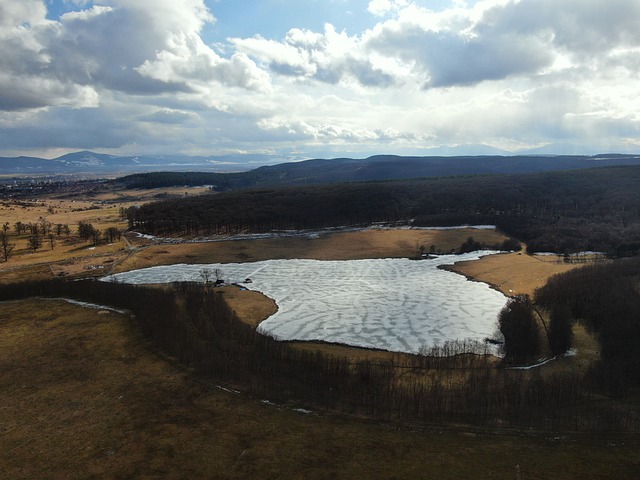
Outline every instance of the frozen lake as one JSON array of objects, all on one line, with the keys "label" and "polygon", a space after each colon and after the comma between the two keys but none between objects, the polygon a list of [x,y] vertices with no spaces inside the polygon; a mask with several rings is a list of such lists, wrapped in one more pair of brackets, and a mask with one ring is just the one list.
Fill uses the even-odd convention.
[{"label": "frozen lake", "polygon": [[208,264],[180,264],[154,267],[117,274],[106,278],[134,284],[166,283],[176,281],[203,281],[200,272],[204,269],[222,269],[226,281],[242,283],[247,277],[253,281],[245,287],[264,293],[276,301],[279,311],[260,324],[257,330],[281,340],[319,340],[363,347],[415,353],[423,346],[428,347],[450,340],[474,339],[481,341],[495,333],[497,314],[507,301],[507,297],[485,284],[468,280],[463,276],[437,268],[497,252],[484,251],[461,255],[443,255],[431,260],[377,259],[342,261],[294,260],[271,260],[252,263]]}]

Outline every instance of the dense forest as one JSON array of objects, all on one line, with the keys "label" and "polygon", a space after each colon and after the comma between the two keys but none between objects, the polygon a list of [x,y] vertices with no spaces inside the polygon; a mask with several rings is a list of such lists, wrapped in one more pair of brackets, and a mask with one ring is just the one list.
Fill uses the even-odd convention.
[{"label": "dense forest", "polygon": [[403,223],[418,226],[443,226],[465,224],[493,224],[508,234],[527,243],[528,252],[551,251],[561,253],[585,251],[602,251],[618,257],[637,255],[640,250],[640,167],[631,166],[520,175],[490,175],[342,184],[318,186],[241,190],[189,198],[160,201],[127,211],[129,227],[159,236],[184,235],[195,236],[294,229],[298,230],[342,226],[364,226],[381,222],[393,224]]},{"label": "dense forest", "polygon": [[160,350],[209,378],[281,402],[302,402],[307,406],[390,420],[429,422],[452,422],[491,426],[506,426],[547,430],[567,429],[593,431],[597,430],[638,431],[640,427],[636,408],[630,405],[604,403],[590,393],[591,386],[576,374],[569,373],[544,376],[537,372],[494,367],[480,344],[468,345],[462,342],[444,345],[419,355],[396,355],[392,361],[350,361],[345,358],[306,351],[258,334],[254,328],[241,322],[224,302],[224,295],[201,284],[177,283],[163,289],[87,280],[69,281],[57,280],[11,284],[0,290],[0,301],[35,296],[64,297],[128,309],[141,332]]}]

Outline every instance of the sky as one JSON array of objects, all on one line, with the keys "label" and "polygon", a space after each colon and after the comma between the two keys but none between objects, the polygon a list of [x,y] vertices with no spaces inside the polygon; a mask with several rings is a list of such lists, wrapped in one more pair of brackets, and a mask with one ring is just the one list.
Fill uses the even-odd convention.
[{"label": "sky", "polygon": [[380,154],[419,154],[542,151],[546,153],[640,152],[640,0],[629,0],[6,0],[0,4],[0,156],[30,155],[51,158],[77,150],[126,155],[157,154],[219,155],[245,153],[266,154],[285,160]]}]

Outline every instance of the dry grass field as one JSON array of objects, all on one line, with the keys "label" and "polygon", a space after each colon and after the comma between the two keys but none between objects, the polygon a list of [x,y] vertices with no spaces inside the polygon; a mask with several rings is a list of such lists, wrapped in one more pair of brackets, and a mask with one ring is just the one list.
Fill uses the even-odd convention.
[{"label": "dry grass field", "polygon": [[491,284],[506,295],[511,296],[519,294],[525,294],[533,296],[534,290],[544,285],[549,277],[576,268],[577,264],[568,264],[563,262],[561,256],[533,256],[519,253],[502,254],[485,257],[478,261],[460,262],[454,265],[450,270],[460,273],[468,277]]},{"label": "dry grass field", "polygon": [[[8,262],[0,262],[0,283],[45,276],[98,274],[108,269],[112,263],[122,259],[127,255],[127,245],[124,240],[94,246],[92,242],[83,240],[77,234],[79,222],[88,222],[101,232],[112,226],[124,231],[126,224],[120,216],[120,205],[81,200],[57,199],[40,199],[31,201],[0,201],[0,224],[9,223],[9,241],[15,246]],[[53,239],[43,237],[41,247],[34,252],[29,246],[28,233],[16,234],[15,229],[16,222],[37,224],[43,221],[49,222],[52,226]],[[57,236],[56,228],[57,224],[68,225],[70,232],[68,236],[63,232]]]},{"label": "dry grass field", "polygon": [[[428,250],[432,244],[439,251],[448,252],[459,247],[471,235],[478,241],[490,244],[501,243],[507,238],[500,233],[492,230],[464,229],[456,230],[426,230],[400,229],[396,230],[372,229],[350,232],[327,233],[315,238],[311,238],[302,236],[253,240],[241,240],[214,242],[153,245],[119,265],[117,271],[124,271],[162,264],[187,263],[223,263],[257,261],[271,259],[291,259],[344,260],[355,259],[412,257],[418,254],[421,245]],[[137,244],[149,245],[150,241],[131,239],[132,243]]]},{"label": "dry grass field", "polygon": [[[207,188],[167,188],[152,190],[132,190],[97,193],[74,194],[72,198],[62,195],[16,200],[8,199],[0,200],[0,225],[9,224],[10,243],[15,246],[8,262],[0,262],[0,283],[5,282],[59,275],[76,276],[99,275],[110,269],[113,264],[122,260],[131,253],[130,244],[123,239],[110,244],[101,243],[94,246],[92,242],[83,240],[77,235],[78,225],[82,222],[90,223],[97,230],[103,231],[111,227],[124,231],[128,225],[121,215],[121,209],[162,198],[203,194]],[[52,225],[54,236],[52,240],[46,237],[42,237],[42,246],[34,252],[29,246],[27,232],[16,236],[15,227],[16,222],[38,224],[44,221]],[[56,228],[57,224],[69,226],[70,234],[57,235]]]},{"label": "dry grass field", "polygon": [[246,395],[224,391],[156,355],[138,336],[127,315],[76,306],[65,302],[33,300],[0,304],[0,477],[16,480],[47,479],[396,479],[520,478],[525,479],[631,479],[640,476],[639,442],[636,436],[619,437],[522,433],[380,423],[321,412],[298,411],[296,405],[272,405]]}]

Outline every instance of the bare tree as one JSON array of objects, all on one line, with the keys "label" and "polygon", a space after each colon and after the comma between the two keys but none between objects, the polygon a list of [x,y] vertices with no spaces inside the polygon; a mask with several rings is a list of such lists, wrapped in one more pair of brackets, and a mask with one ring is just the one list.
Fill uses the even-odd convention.
[{"label": "bare tree", "polygon": [[112,243],[117,239],[119,240],[121,237],[121,231],[116,227],[108,227],[104,232],[103,237],[109,242],[107,243]]},{"label": "bare tree", "polygon": [[80,221],[78,224],[78,233],[81,238],[86,241],[90,239],[93,235],[95,229],[92,224],[89,223],[85,221]]},{"label": "bare tree", "polygon": [[102,232],[99,230],[94,228],[91,233],[91,237],[93,242],[93,245],[96,246],[99,244],[102,237]]},{"label": "bare tree", "polygon": [[216,281],[216,283],[219,283],[223,281],[224,279],[224,273],[221,269],[217,268],[213,271]]},{"label": "bare tree", "polygon": [[3,231],[0,234],[0,245],[2,249],[2,254],[5,262],[8,260],[15,246],[16,245],[9,241],[9,237],[7,232],[3,227]]},{"label": "bare tree", "polygon": [[222,270],[218,268],[212,270],[209,268],[203,268],[200,272],[200,276],[204,282],[208,289],[211,282],[215,279],[215,284],[217,285],[223,282],[223,278],[224,274]]},{"label": "bare tree", "polygon": [[38,232],[34,233],[28,237],[28,245],[30,249],[34,252],[38,250],[41,247],[42,243],[41,237],[36,233]]},{"label": "bare tree", "polygon": [[211,270],[207,268],[204,268],[199,271],[200,276],[205,284],[206,285],[208,286],[212,278],[213,274]]},{"label": "bare tree", "polygon": [[48,236],[51,230],[52,226],[51,222],[47,221],[46,219],[41,217],[39,220],[39,224],[38,224],[41,231],[41,235],[44,236]]}]

